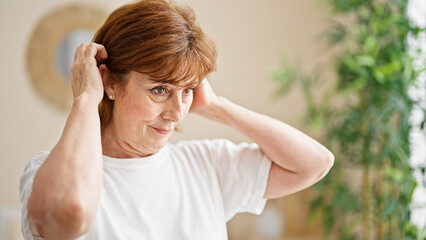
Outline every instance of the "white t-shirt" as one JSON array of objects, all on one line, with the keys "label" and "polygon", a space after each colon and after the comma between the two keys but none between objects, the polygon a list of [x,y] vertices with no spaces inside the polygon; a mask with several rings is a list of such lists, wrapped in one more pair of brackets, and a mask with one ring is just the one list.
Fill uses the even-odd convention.
[{"label": "white t-shirt", "polygon": [[[260,150],[257,144],[242,143],[237,145],[224,139],[214,140],[183,141],[176,144],[168,144],[156,154],[145,158],[119,159],[103,156],[104,180],[95,222],[90,231],[77,239],[82,240],[89,240],[99,239],[103,240],[152,239],[156,240],[169,239],[223,240],[227,238],[226,222],[230,220],[236,213],[245,212],[260,214],[263,210],[267,200],[263,198],[266,189],[271,162]],[[34,156],[28,164],[20,180],[20,199],[22,203],[22,230],[25,239],[43,239],[37,237],[37,230],[28,217],[27,208],[27,202],[32,190],[33,179],[38,169],[50,152],[43,151]]]}]

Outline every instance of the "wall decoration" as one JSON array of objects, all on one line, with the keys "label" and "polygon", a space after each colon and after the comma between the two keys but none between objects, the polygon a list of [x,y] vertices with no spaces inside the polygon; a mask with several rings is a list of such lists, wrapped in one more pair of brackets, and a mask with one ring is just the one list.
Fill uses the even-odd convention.
[{"label": "wall decoration", "polygon": [[103,23],[107,17],[107,12],[94,6],[82,4],[72,4],[56,9],[46,14],[38,23],[35,27],[28,43],[26,59],[26,66],[32,85],[38,94],[53,107],[66,111],[70,109],[73,100],[71,87],[69,79],[69,71],[76,47],[82,42],[90,42],[94,33]]}]

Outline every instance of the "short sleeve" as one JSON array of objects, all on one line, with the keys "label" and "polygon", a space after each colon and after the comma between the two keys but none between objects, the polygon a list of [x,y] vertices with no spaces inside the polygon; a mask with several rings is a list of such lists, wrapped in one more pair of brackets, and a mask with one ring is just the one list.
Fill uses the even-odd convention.
[{"label": "short sleeve", "polygon": [[225,212],[225,218],[228,222],[236,213],[246,212],[256,214],[261,214],[266,204],[267,200],[263,198],[266,190],[271,165],[271,161],[262,153],[258,145],[254,143],[245,143],[235,144],[229,140],[221,139],[212,140],[214,146],[212,155],[215,155],[217,159],[215,165],[221,189]]},{"label": "short sleeve", "polygon": [[45,238],[40,237],[36,227],[30,220],[28,216],[27,205],[29,197],[32,191],[32,187],[34,178],[37,171],[49,154],[50,153],[46,151],[42,151],[35,155],[29,162],[25,168],[24,173],[21,175],[19,185],[19,197],[22,205],[21,208],[21,227],[23,235],[25,240],[39,240]]}]

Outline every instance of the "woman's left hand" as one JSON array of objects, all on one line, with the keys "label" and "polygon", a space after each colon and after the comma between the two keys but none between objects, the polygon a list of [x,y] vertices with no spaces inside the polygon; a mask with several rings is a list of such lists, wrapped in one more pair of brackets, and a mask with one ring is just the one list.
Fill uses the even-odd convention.
[{"label": "woman's left hand", "polygon": [[207,79],[204,79],[200,85],[195,89],[194,94],[193,102],[190,109],[190,112],[196,113],[202,116],[207,117],[209,118],[212,112],[217,105],[218,107],[219,99],[220,99],[214,92],[210,84]]}]

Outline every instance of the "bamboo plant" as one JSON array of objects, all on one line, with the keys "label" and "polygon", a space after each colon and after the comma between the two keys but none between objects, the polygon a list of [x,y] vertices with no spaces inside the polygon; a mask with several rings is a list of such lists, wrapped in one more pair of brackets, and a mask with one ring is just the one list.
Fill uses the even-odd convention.
[{"label": "bamboo plant", "polygon": [[[304,94],[308,108],[306,116],[307,123],[323,133],[324,140],[336,155],[335,165],[327,177],[316,186],[316,192],[312,205],[323,225],[325,239],[361,239],[365,240],[406,239],[425,239],[424,230],[418,229],[410,222],[411,206],[413,192],[418,185],[426,183],[417,181],[412,174],[415,169],[409,164],[410,152],[410,115],[416,102],[408,96],[408,89],[416,84],[416,79],[421,71],[413,67],[414,56],[408,54],[406,40],[409,34],[415,36],[426,30],[414,26],[406,16],[407,0],[325,0],[334,10],[336,17],[333,28],[324,35],[340,49],[335,64],[336,85],[319,100],[313,96],[313,90],[322,82],[311,74],[304,73],[292,64],[285,61],[283,68],[273,74],[279,85],[279,94],[284,95],[295,83],[299,83]],[[418,166],[424,175],[425,170],[424,166]]]}]

